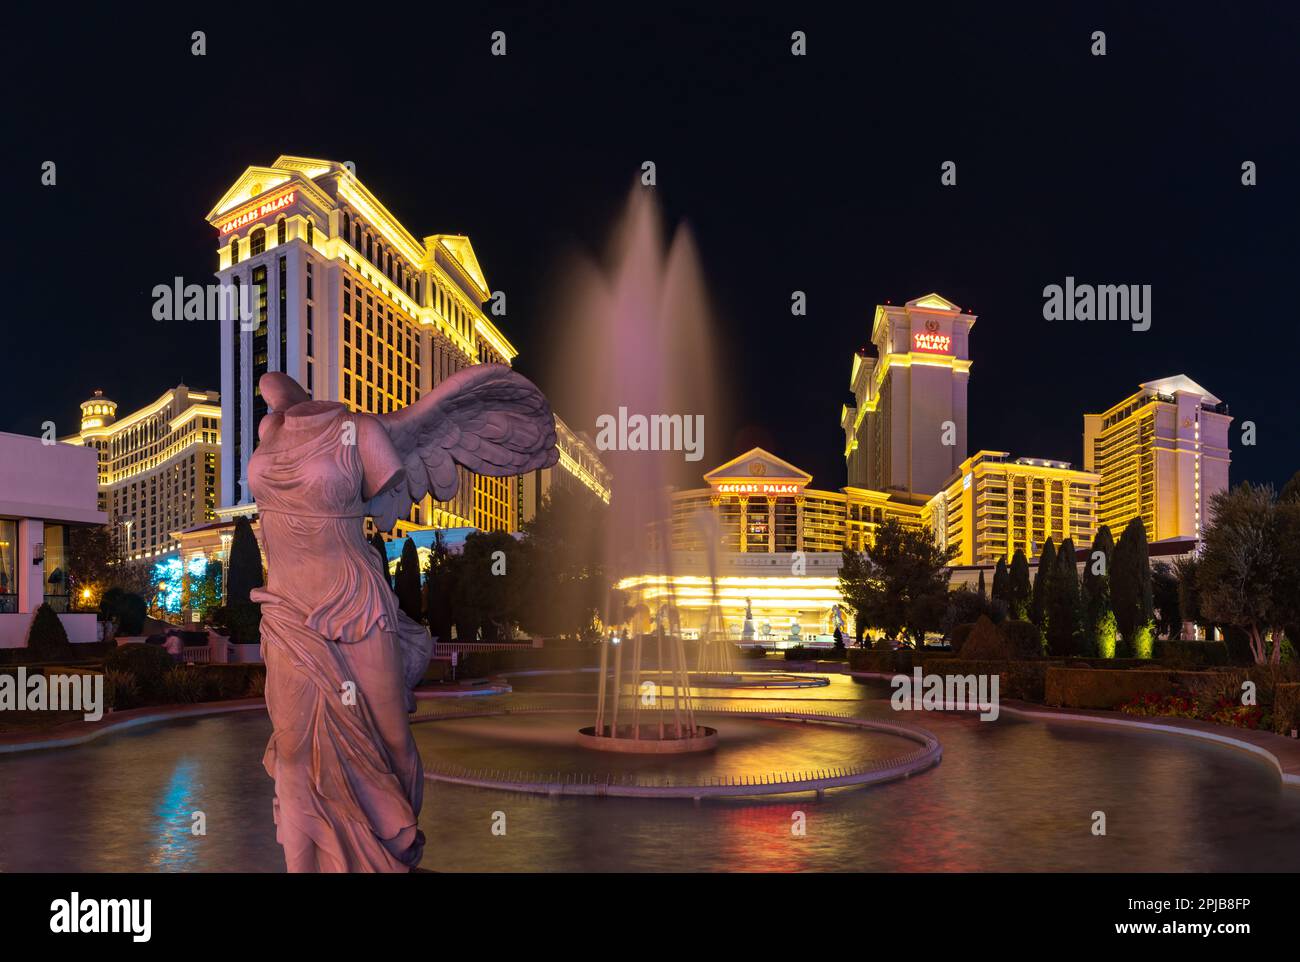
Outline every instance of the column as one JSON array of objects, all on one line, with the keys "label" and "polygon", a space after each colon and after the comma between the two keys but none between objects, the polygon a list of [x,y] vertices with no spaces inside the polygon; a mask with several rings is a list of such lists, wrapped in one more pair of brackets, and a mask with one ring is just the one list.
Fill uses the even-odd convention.
[{"label": "column", "polygon": [[777,497],[767,497],[767,514],[768,536],[768,553],[774,553],[775,549],[775,508],[777,501]]},{"label": "column", "polygon": [[739,529],[740,535],[739,552],[747,552],[747,509],[749,497],[738,497],[739,511]]},{"label": "column", "polygon": [[795,497],[796,511],[796,550],[801,553],[804,549],[804,509],[805,497],[801,494]]}]

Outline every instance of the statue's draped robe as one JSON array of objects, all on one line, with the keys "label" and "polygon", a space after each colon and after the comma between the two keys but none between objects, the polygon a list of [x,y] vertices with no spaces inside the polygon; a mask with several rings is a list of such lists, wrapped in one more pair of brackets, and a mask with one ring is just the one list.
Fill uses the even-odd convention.
[{"label": "statue's draped robe", "polygon": [[274,730],[263,761],[274,781],[277,833],[290,871],[405,871],[419,864],[425,838],[417,826],[423,791],[423,772],[406,713],[413,708],[411,690],[428,663],[431,644],[428,632],[401,613],[363,528],[365,501],[400,469],[401,461],[380,427],[339,405],[314,402],[314,413],[299,416],[269,415],[262,425],[262,440],[249,463],[249,484],[257,503],[269,583],[252,594],[262,605],[262,649],[267,668],[266,699]]}]

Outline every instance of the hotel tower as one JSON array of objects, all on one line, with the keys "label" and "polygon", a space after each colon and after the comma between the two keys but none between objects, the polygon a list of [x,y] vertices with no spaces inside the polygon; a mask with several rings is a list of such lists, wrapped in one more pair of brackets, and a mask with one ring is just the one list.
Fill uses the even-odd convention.
[{"label": "hotel tower", "polygon": [[107,516],[124,557],[134,560],[159,558],[176,552],[180,546],[174,532],[214,519],[221,477],[220,439],[222,410],[216,391],[197,391],[182,384],[168,390],[150,404],[119,418],[116,403],[99,391],[81,404],[80,432],[62,441],[94,449],[97,457],[98,506]]},{"label": "hotel tower", "polygon": [[[247,463],[258,441],[257,424],[268,408],[257,387],[260,376],[269,371],[284,371],[298,381],[314,399],[342,402],[357,412],[386,413],[409,405],[460,368],[486,362],[510,364],[517,353],[482,308],[491,293],[468,237],[450,233],[415,237],[343,163],[283,155],[268,166],[248,167],[206,216],[218,235],[218,280],[228,289],[221,322],[222,438],[226,466],[219,514],[226,518],[255,511],[247,486]],[[396,533],[429,527],[476,527],[483,530],[516,530],[519,523],[519,479],[480,477],[460,468],[463,481],[454,500],[440,504],[427,499],[397,526]],[[238,304],[245,305],[246,317],[236,320]]]},{"label": "hotel tower", "polygon": [[967,384],[970,370],[969,335],[976,318],[933,292],[899,306],[877,305],[870,336],[877,356],[860,353],[854,356],[850,385],[855,401],[842,409],[841,423],[846,439],[845,453],[849,485],[870,490],[929,496],[938,493],[967,456]]},{"label": "hotel tower", "polygon": [[1199,539],[1208,521],[1211,497],[1228,488],[1230,456],[1228,434],[1231,419],[1227,405],[1183,374],[1141,384],[1137,392],[1100,414],[1085,414],[1083,438],[1085,469],[1099,474],[1098,523],[1108,525],[1116,538],[1132,518],[1141,517],[1151,542],[1177,538]]}]

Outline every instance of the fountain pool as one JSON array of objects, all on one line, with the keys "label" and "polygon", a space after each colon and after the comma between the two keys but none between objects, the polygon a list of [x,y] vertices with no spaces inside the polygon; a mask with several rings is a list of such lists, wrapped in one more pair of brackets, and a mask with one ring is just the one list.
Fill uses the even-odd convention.
[{"label": "fountain pool", "polygon": [[[422,867],[453,871],[1300,871],[1300,792],[1283,787],[1270,765],[1234,749],[1172,736],[1015,720],[981,722],[966,714],[922,713],[904,718],[933,732],[943,744],[943,763],[915,777],[873,787],[761,799],[677,800],[532,796],[429,782],[420,823],[429,839]],[[259,762],[271,727],[263,714],[248,711],[132,730],[75,748],[0,757],[0,871],[282,871],[283,862],[270,817],[272,787]],[[572,735],[572,716],[522,716],[414,725],[425,761],[499,768],[580,765],[607,770],[612,759],[571,749],[557,735]],[[888,748],[888,742],[852,731],[766,721],[720,726],[729,736],[716,753],[675,759],[670,764],[757,768],[851,764]],[[797,692],[700,693],[701,703],[804,710],[846,710],[865,717],[897,722],[882,689],[833,675],[829,686]],[[548,699],[571,701],[577,715],[590,717],[591,696],[563,696],[550,678]],[[475,704],[542,699],[519,677],[516,695],[475,699]],[[190,835],[190,815],[198,809],[207,813],[208,835]],[[1108,835],[1091,835],[1091,812],[1106,811]],[[666,761],[640,755],[626,763],[652,768]],[[806,816],[806,836],[791,834],[797,812]],[[506,835],[492,834],[497,812],[503,813]]]}]

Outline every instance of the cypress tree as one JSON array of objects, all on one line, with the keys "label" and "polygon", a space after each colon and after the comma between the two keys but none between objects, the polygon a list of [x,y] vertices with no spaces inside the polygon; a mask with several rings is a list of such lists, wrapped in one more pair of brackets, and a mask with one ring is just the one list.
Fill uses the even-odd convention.
[{"label": "cypress tree", "polygon": [[430,630],[436,641],[450,643],[453,614],[451,599],[453,582],[455,577],[455,560],[447,550],[440,530],[436,532],[426,579],[424,594],[425,613]]},{"label": "cypress tree", "polygon": [[1010,600],[1008,596],[1008,574],[1005,557],[1000,557],[995,567],[992,588],[992,601],[1001,602],[1010,610]]},{"label": "cypress tree", "polygon": [[1123,657],[1151,657],[1153,623],[1153,607],[1148,545],[1144,526],[1140,518],[1135,517],[1127,524],[1116,546],[1111,567],[1111,599],[1117,627],[1122,641],[1120,652]]},{"label": "cypress tree", "polygon": [[1082,613],[1075,551],[1072,539],[1067,537],[1056,556],[1055,565],[1046,588],[1045,612],[1048,625],[1046,633],[1049,653],[1058,656],[1076,655],[1082,652]]},{"label": "cypress tree", "polygon": [[978,582],[978,593],[981,599],[987,599],[985,576],[983,569],[981,569],[979,573]]},{"label": "cypress tree", "polygon": [[370,543],[379,556],[380,570],[386,581],[388,581],[391,587],[392,583],[389,571],[385,542],[382,535],[377,531],[370,537]]},{"label": "cypress tree", "polygon": [[1016,620],[1024,620],[1028,617],[1031,596],[1030,579],[1027,559],[1022,549],[1017,548],[1013,556],[1008,577],[1008,596],[1010,612],[1009,617]]},{"label": "cypress tree", "polygon": [[227,593],[224,600],[227,606],[250,604],[249,596],[252,589],[260,587],[264,584],[261,554],[248,517],[240,517],[235,524],[227,569]]},{"label": "cypress tree", "polygon": [[1097,531],[1084,566],[1081,587],[1081,602],[1083,609],[1084,653],[1091,657],[1114,658],[1115,654],[1116,629],[1111,600],[1110,579],[1115,548],[1109,527],[1103,524]]},{"label": "cypress tree", "polygon": [[1057,552],[1053,539],[1049,537],[1046,542],[1040,555],[1034,581],[1030,609],[1030,620],[1046,633],[1047,612],[1045,607],[1048,587],[1054,572]]},{"label": "cypress tree", "polygon": [[413,620],[420,623],[422,617],[422,607],[420,569],[420,563],[417,549],[412,538],[408,536],[404,543],[395,578],[395,589],[398,599],[399,608]]}]

